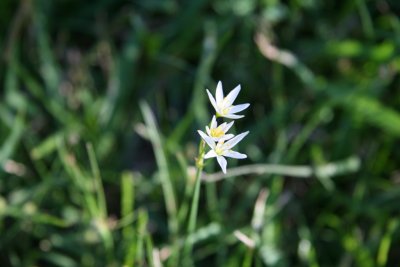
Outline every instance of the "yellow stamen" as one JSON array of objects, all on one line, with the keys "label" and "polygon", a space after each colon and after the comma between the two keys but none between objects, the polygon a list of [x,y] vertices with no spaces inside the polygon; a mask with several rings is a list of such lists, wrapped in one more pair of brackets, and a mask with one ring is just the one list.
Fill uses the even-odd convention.
[{"label": "yellow stamen", "polygon": [[218,127],[210,130],[210,135],[213,137],[220,137],[224,135],[225,134],[221,127]]},{"label": "yellow stamen", "polygon": [[223,150],[222,147],[217,145],[215,149],[215,153],[218,155],[222,155],[223,154]]},{"label": "yellow stamen", "polygon": [[230,107],[226,107],[228,108],[223,108],[222,111],[222,115],[227,115],[229,113]]}]

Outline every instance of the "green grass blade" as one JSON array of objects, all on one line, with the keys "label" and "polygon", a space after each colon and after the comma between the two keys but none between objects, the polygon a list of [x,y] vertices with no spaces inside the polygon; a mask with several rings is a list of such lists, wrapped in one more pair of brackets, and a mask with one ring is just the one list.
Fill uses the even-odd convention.
[{"label": "green grass blade", "polygon": [[102,181],[99,168],[93,147],[91,143],[87,143],[86,146],[92,171],[93,179],[95,186],[95,190],[97,198],[98,207],[100,214],[103,219],[106,219],[108,214],[103,184]]},{"label": "green grass blade", "polygon": [[157,127],[154,115],[151,110],[147,103],[141,101],[140,108],[142,112],[147,129],[147,131],[151,141],[160,173],[160,178],[162,187],[164,194],[164,198],[168,215],[169,228],[172,234],[172,235],[176,235],[178,231],[178,226],[177,207],[175,195],[172,182],[170,177],[168,164],[166,155],[162,144],[162,140]]},{"label": "green grass blade", "polygon": [[22,136],[24,129],[24,123],[23,114],[19,113],[16,117],[10,133],[6,140],[3,143],[0,148],[0,166],[2,166],[3,167],[7,159],[9,159],[13,154],[19,141],[22,137]]}]

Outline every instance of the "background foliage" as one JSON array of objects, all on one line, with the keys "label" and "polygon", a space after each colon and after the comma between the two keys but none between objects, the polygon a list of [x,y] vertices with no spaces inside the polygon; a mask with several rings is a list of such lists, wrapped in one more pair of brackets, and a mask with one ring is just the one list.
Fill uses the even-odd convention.
[{"label": "background foliage", "polygon": [[[242,91],[238,101],[252,103],[244,118],[236,122],[239,131],[250,130],[250,134],[239,146],[250,158],[239,162],[230,161],[229,166],[255,164],[279,164],[281,171],[267,170],[202,184],[197,232],[188,239],[195,244],[191,261],[201,266],[393,266],[400,261],[399,201],[400,161],[400,94],[399,87],[400,55],[400,4],[393,0],[368,1],[264,0],[125,1],[121,0],[80,1],[76,0],[1,0],[0,5],[1,88],[0,111],[0,266],[122,266],[183,266],[181,248],[186,237],[187,217],[193,186],[193,167],[199,137],[195,130],[203,127],[211,116],[211,107],[206,98],[205,87],[214,91],[217,80],[221,80],[228,91],[240,82]],[[304,177],[295,170],[290,172],[291,165],[301,165],[312,173]],[[219,169],[211,160],[206,167],[207,174]],[[172,183],[172,195],[166,192],[165,181]],[[323,173],[312,166],[326,166]]]}]

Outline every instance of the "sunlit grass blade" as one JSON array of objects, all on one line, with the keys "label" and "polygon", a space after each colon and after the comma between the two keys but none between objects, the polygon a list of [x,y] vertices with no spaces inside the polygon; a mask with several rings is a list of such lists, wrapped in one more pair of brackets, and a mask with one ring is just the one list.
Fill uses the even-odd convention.
[{"label": "sunlit grass blade", "polygon": [[56,151],[57,149],[57,145],[63,137],[65,133],[61,133],[59,132],[50,136],[45,139],[38,145],[33,148],[30,153],[31,153],[31,157],[35,160],[39,160]]},{"label": "sunlit grass blade", "polygon": [[6,160],[10,158],[14,152],[18,143],[22,136],[24,129],[24,117],[23,113],[20,112],[16,117],[10,133],[6,140],[1,144],[0,151],[0,165],[2,168],[4,164]]},{"label": "sunlit grass blade", "polygon": [[317,267],[321,266],[318,263],[316,250],[314,246],[314,242],[313,242],[309,228],[303,223],[303,225],[299,230],[299,236],[301,240],[300,241],[298,247],[298,252],[300,259],[302,259],[307,266],[313,267]]},{"label": "sunlit grass blade", "polygon": [[39,224],[45,224],[54,226],[59,227],[67,227],[70,225],[62,219],[42,212],[38,211],[36,206],[32,203],[26,203],[23,210],[18,207],[14,206],[6,206],[0,215],[3,216],[7,216],[21,219],[22,221],[33,222]]},{"label": "sunlit grass blade", "polygon": [[394,232],[398,229],[399,225],[399,221],[394,219],[392,219],[388,222],[386,231],[380,242],[377,257],[377,266],[387,266],[387,264],[389,253],[390,248],[393,240],[393,236]]},{"label": "sunlit grass blade", "polygon": [[359,116],[364,121],[372,125],[380,128],[387,133],[394,136],[400,136],[400,113],[397,111],[389,107],[387,107],[375,99],[368,97],[359,95],[350,95],[345,98],[342,104],[344,104],[346,109]]},{"label": "sunlit grass blade", "polygon": [[[134,214],[135,192],[134,175],[130,172],[126,172],[122,174],[121,179],[121,214],[122,220],[125,218]],[[128,241],[127,242],[133,238],[133,229],[130,224],[128,224],[124,226],[123,230],[123,234],[124,240]]]},{"label": "sunlit grass blade", "polygon": [[173,186],[169,172],[169,169],[167,159],[160,135],[158,131],[154,115],[151,110],[147,103],[141,101],[140,106],[146,125],[148,134],[150,138],[152,144],[160,174],[160,178],[164,194],[164,198],[168,215],[168,222],[170,231],[172,235],[176,235],[178,231],[177,205],[174,191]]},{"label": "sunlit grass blade", "polygon": [[105,196],[104,191],[103,183],[100,174],[99,166],[98,165],[93,147],[91,143],[86,143],[86,147],[88,154],[91,168],[93,177],[94,186],[97,198],[98,207],[100,214],[100,216],[104,219],[106,219],[108,214],[107,209]]},{"label": "sunlit grass blade", "polygon": [[[138,213],[137,234],[136,245],[134,255],[134,263],[136,263],[140,265],[144,265],[145,259],[145,240],[147,233],[148,216],[147,212],[143,210],[139,210]],[[127,266],[131,266],[133,265],[129,265]]]},{"label": "sunlit grass blade", "polygon": [[168,217],[168,225],[171,235],[171,237],[175,245],[172,259],[171,260],[171,264],[176,261],[179,252],[177,248],[177,235],[179,226],[179,222],[178,213],[175,194],[169,171],[167,159],[165,152],[165,148],[163,147],[161,137],[158,131],[156,123],[155,118],[149,106],[145,102],[141,102],[140,106],[146,125],[148,134],[152,143],[159,171],[159,175],[164,195],[164,199],[167,211]]},{"label": "sunlit grass blade", "polygon": [[155,252],[155,248],[153,246],[153,242],[151,237],[147,232],[145,239],[146,254],[147,256],[148,265],[152,267],[156,267],[155,263],[159,263],[161,261],[158,259],[154,259],[155,255],[156,256]]},{"label": "sunlit grass blade", "polygon": [[81,203],[79,203],[87,214],[86,215],[91,218],[97,219],[98,209],[97,202],[93,192],[91,184],[88,179],[81,170],[77,164],[75,156],[67,151],[63,139],[59,139],[58,142],[57,149],[58,155],[64,168],[66,172],[69,176],[76,187],[79,191],[81,198]]}]

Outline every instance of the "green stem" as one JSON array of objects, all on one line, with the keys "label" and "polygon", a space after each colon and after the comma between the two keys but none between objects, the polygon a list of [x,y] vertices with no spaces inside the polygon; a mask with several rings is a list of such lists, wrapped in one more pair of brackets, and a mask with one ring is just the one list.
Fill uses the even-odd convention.
[{"label": "green stem", "polygon": [[199,146],[199,151],[198,156],[196,160],[196,169],[195,184],[194,193],[191,206],[189,218],[188,229],[187,228],[188,233],[187,238],[185,242],[185,246],[184,255],[185,255],[184,262],[184,266],[192,266],[193,264],[191,260],[191,255],[193,243],[189,240],[189,236],[194,233],[196,226],[199,201],[200,194],[201,176],[202,170],[204,166],[204,158],[205,142],[201,139]]},{"label": "green stem", "polygon": [[188,229],[188,233],[191,234],[194,232],[196,226],[197,216],[198,206],[200,190],[201,178],[202,166],[200,169],[198,166],[196,173],[194,194],[192,202],[190,215]]}]

